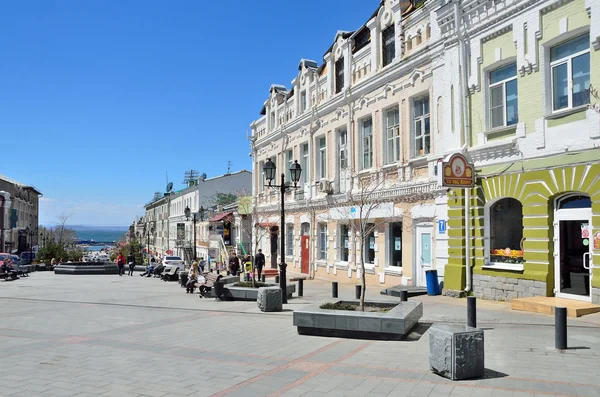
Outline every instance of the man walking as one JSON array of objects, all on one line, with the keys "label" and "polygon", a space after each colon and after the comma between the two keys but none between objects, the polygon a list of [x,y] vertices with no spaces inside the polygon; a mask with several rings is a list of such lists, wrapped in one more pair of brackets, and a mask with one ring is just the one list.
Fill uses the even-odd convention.
[{"label": "man walking", "polygon": [[231,275],[236,276],[238,273],[240,269],[240,262],[238,257],[237,257],[235,252],[232,252],[230,257],[229,260],[229,267]]},{"label": "man walking", "polygon": [[133,276],[133,273],[135,265],[135,258],[133,254],[131,253],[130,253],[127,258],[127,261],[129,265],[129,273],[128,271],[129,276]]},{"label": "man walking", "polygon": [[258,276],[257,280],[261,281],[262,271],[263,267],[265,263],[265,257],[260,248],[258,252],[255,257],[255,268],[257,269],[258,275]]}]

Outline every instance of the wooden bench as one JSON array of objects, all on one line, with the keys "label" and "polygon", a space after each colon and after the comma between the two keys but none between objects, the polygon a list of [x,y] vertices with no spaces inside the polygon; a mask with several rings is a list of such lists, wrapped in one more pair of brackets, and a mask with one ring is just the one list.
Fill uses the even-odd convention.
[{"label": "wooden bench", "polygon": [[200,298],[207,297],[213,286],[215,282],[219,281],[223,276],[219,274],[210,272],[212,273],[204,273],[205,283],[194,283],[194,285],[186,288],[186,292],[193,293],[195,288],[199,288]]},{"label": "wooden bench", "polygon": [[279,273],[278,269],[267,268],[263,268],[262,273],[265,277],[274,277],[279,275]]}]

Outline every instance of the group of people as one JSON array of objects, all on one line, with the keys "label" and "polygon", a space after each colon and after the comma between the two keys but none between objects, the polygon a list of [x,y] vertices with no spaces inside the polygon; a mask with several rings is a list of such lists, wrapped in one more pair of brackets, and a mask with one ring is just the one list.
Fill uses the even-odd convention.
[{"label": "group of people", "polygon": [[255,268],[257,272],[257,279],[260,279],[262,274],[262,270],[265,264],[265,257],[261,249],[259,249],[254,259],[254,269],[253,269],[252,262],[250,255],[244,255],[240,264],[240,259],[235,252],[232,252],[228,262],[228,269],[231,275],[237,276],[240,272],[242,263],[243,264],[245,273],[249,273],[253,279],[254,277],[254,270]]}]

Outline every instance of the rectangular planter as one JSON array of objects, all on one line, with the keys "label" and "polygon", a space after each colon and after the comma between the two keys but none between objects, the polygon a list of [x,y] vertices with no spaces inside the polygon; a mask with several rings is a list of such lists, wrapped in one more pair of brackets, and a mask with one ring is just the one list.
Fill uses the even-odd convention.
[{"label": "rectangular planter", "polygon": [[[298,334],[366,339],[401,340],[408,334],[422,316],[423,311],[421,302],[391,302],[364,302],[367,304],[384,305],[392,308],[387,312],[370,312],[321,309],[320,307],[324,302],[317,303],[294,311],[293,316],[293,325],[298,327]],[[340,301],[329,301],[333,303],[357,303],[359,300]]]},{"label": "rectangular planter", "polygon": [[[234,283],[224,285],[224,297],[229,300],[241,300],[256,301],[258,294],[258,288],[234,287]],[[288,298],[291,298],[293,294],[296,290],[295,284],[287,284],[287,292]],[[267,284],[267,286],[278,286],[278,284]],[[214,287],[211,291],[211,294],[214,298]]]}]

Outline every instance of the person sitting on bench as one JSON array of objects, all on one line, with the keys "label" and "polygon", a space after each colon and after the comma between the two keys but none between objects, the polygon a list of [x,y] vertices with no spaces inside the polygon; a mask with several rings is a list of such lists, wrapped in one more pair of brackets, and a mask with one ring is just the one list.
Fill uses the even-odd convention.
[{"label": "person sitting on bench", "polygon": [[146,272],[145,272],[139,275],[141,276],[145,276],[150,277],[152,274],[154,270],[156,265],[156,261],[155,258],[152,258],[150,263],[146,269]]}]

